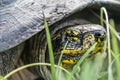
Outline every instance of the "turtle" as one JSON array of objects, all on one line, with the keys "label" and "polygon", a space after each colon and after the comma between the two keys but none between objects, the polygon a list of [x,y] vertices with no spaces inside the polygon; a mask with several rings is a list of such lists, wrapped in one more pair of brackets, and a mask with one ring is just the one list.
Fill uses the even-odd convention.
[{"label": "turtle", "polygon": [[[105,7],[107,9],[109,17],[110,18],[114,19],[116,23],[118,32],[120,31],[119,27],[120,9],[119,11],[120,6],[120,2],[119,1],[111,0],[0,0],[0,74],[5,76],[8,72],[12,71],[20,58],[22,59],[24,64],[26,64],[36,62],[49,62],[49,58],[48,54],[47,45],[44,27],[43,14],[44,13],[48,23],[53,45],[53,49],[55,53],[54,55],[56,60],[54,61],[57,62],[60,55],[56,55],[61,51],[64,53],[62,61],[64,67],[66,67],[66,65],[73,66],[76,62],[93,43],[97,41],[98,43],[102,41],[103,43],[107,40],[105,39],[106,35],[106,32],[104,28],[99,25],[100,20],[99,17],[100,9],[101,7]],[[36,66],[38,67],[31,68],[31,70],[37,74],[41,75],[45,80],[51,80],[50,71],[47,67]],[[67,40],[69,44],[66,50],[62,50],[64,45]],[[78,53],[77,50],[75,51],[72,46],[79,47],[80,47],[81,53]],[[92,53],[95,54],[97,51],[94,50],[91,54],[90,56],[93,56]],[[105,44],[102,45],[102,51],[106,51],[103,49],[105,45]],[[96,49],[101,52],[101,47],[100,49]],[[69,58],[72,61],[68,61]],[[80,57],[75,57],[76,55]]]}]

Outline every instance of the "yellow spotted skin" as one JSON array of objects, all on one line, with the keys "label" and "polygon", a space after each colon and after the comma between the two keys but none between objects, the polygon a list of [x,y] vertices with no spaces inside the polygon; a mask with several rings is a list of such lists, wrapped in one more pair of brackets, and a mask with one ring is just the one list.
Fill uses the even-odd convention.
[{"label": "yellow spotted skin", "polygon": [[62,62],[62,66],[65,68],[69,68],[74,66],[72,65],[75,65],[77,61],[75,60],[64,60]]},{"label": "yellow spotted skin", "polygon": [[73,50],[75,49],[71,50],[65,50],[67,49],[61,51],[61,53],[63,53],[65,55],[69,55],[74,56],[75,55],[79,55],[79,50]]},{"label": "yellow spotted skin", "polygon": [[[63,54],[62,61],[62,63],[61,61],[63,67],[66,68],[72,68],[87,50],[96,42],[97,42],[97,44],[95,48],[96,49],[93,49],[89,55],[89,56],[93,56],[99,52],[103,53],[101,52],[105,51],[106,39],[106,32],[103,27],[100,26],[100,29],[99,27],[97,28],[93,26],[91,27],[92,26],[86,27],[87,26],[83,27],[80,27],[79,26],[72,28],[68,28],[63,30],[60,32],[57,33],[59,34],[55,34],[57,35],[53,37],[53,43],[54,46],[53,47],[55,53],[55,57],[56,55],[57,57],[54,58],[56,59],[60,58],[57,55],[61,55],[61,53]],[[56,44],[57,42],[57,45],[54,45],[55,43]]]},{"label": "yellow spotted skin", "polygon": [[77,37],[73,37],[74,42],[75,41],[78,41],[80,39]]}]

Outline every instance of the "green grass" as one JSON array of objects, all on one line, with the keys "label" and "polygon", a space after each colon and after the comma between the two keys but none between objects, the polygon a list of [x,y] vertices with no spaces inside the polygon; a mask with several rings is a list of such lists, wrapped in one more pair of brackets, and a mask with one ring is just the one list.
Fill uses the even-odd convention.
[{"label": "green grass", "polygon": [[110,20],[111,31],[111,36],[112,38],[111,43],[112,41],[112,46],[111,53],[112,53],[115,60],[115,65],[116,71],[117,77],[116,75],[116,80],[120,80],[120,55],[119,44],[118,46],[119,43],[117,38],[114,32],[112,32],[114,30],[116,32],[115,28],[115,24],[113,20]]},{"label": "green grass", "polygon": [[111,50],[110,39],[110,32],[109,28],[110,30],[109,26],[110,28],[109,24],[108,19],[109,21],[107,11],[103,6],[101,9],[101,24],[103,27],[103,20],[104,22],[103,15],[103,11],[105,15],[105,21],[107,32],[107,46],[108,60],[108,80],[113,80],[112,70],[110,66],[112,60],[111,59],[111,55],[110,48]]},{"label": "green grass", "polygon": [[44,20],[44,24],[46,35],[48,45],[48,49],[49,53],[51,66],[52,80],[56,80],[55,72],[54,61],[53,51],[52,46],[50,34],[47,22],[44,14],[43,13]]},{"label": "green grass", "polygon": [[[89,58],[86,59],[86,58],[91,51],[95,47],[96,43],[89,49],[87,51],[80,59],[75,66],[74,66],[72,71],[69,71],[65,69],[60,66],[60,63],[62,56],[61,54],[58,64],[59,65],[55,65],[54,63],[54,59],[52,46],[51,41],[49,30],[47,22],[44,15],[44,24],[46,32],[46,36],[47,40],[49,53],[50,57],[50,64],[48,63],[36,63],[25,65],[16,69],[12,71],[8,74],[3,77],[0,77],[0,80],[6,80],[12,75],[19,71],[29,67],[40,65],[41,66],[50,66],[51,68],[51,72],[52,80],[120,80],[120,49],[118,45],[120,41],[120,37],[117,33],[115,28],[115,24],[113,20],[112,19],[110,20],[108,19],[107,12],[105,8],[101,8],[100,19],[101,19],[100,22],[103,27],[104,25],[104,21],[106,20],[107,22],[105,23],[107,27],[106,30],[107,28],[107,51],[108,55],[106,61],[104,61],[104,55],[101,55],[104,53],[99,53],[93,58],[95,59]],[[103,18],[103,14],[105,14],[105,20]],[[107,62],[103,65],[102,64],[103,62]],[[65,49],[65,46],[64,47]]]},{"label": "green grass", "polygon": [[[106,78],[105,80],[120,80],[120,55],[119,57],[120,53],[119,46],[118,46],[120,39],[120,37],[117,33],[115,29],[115,24],[113,20],[112,19],[110,20],[108,18],[107,12],[105,8],[101,8],[101,24],[102,26],[104,21],[103,16],[103,12],[104,10],[106,21],[106,23],[105,23],[107,27],[107,34],[108,38],[107,36],[108,43],[107,47],[108,55],[108,79]],[[109,22],[107,21],[109,20]]]}]

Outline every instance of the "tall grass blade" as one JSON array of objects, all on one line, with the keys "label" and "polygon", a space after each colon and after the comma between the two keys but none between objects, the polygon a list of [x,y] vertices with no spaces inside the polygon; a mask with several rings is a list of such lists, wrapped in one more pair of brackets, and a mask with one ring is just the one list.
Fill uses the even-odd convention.
[{"label": "tall grass blade", "polygon": [[110,29],[113,35],[114,34],[116,36],[119,41],[120,41],[120,37],[117,31],[110,25]]},{"label": "tall grass blade", "polygon": [[[9,78],[11,78],[9,77],[16,73],[24,69],[35,66],[51,66],[51,64],[49,63],[31,63],[33,64],[28,64],[20,67],[12,71],[3,77],[2,78],[1,76],[2,80],[7,80]],[[67,72],[67,75],[71,76],[70,72],[67,71],[67,70],[60,66],[56,65],[53,66],[57,68],[58,68],[65,72],[66,74]],[[73,76],[72,75],[73,80],[75,80]],[[1,80],[1,79],[0,78],[0,80]]]},{"label": "tall grass blade", "polygon": [[[112,48],[114,55],[116,68],[117,74],[117,80],[120,80],[120,59],[119,54],[120,56],[119,49],[118,43],[119,45],[117,38],[115,34],[111,31],[112,43]],[[113,20],[111,18],[110,22],[111,28],[112,26],[115,32],[116,32],[115,28],[115,24]]]},{"label": "tall grass blade", "polygon": [[48,44],[48,48],[50,59],[51,66],[52,80],[56,80],[55,73],[54,60],[53,51],[52,46],[51,39],[48,26],[44,13],[43,12],[44,21],[44,25],[46,33],[47,42]]},{"label": "tall grass blade", "polygon": [[[66,76],[62,74],[64,74],[61,69],[57,68],[56,71],[56,76],[59,75],[58,78],[59,79],[61,79],[61,77],[64,78],[62,77],[66,78],[63,76]],[[61,62],[63,54],[62,52],[61,52],[58,63],[59,66],[61,66]],[[67,41],[64,46],[63,49],[63,51],[66,47],[68,43],[68,41]],[[62,80],[63,80],[64,79],[62,79]]]},{"label": "tall grass blade", "polygon": [[[61,54],[59,58],[58,65],[60,65],[62,58],[63,53],[61,51]],[[63,51],[66,47],[68,43],[68,41],[67,41],[64,46],[63,49]]]},{"label": "tall grass blade", "polygon": [[100,12],[100,25],[103,26],[104,26],[103,23],[104,22],[103,15],[103,11],[101,7]]},{"label": "tall grass blade", "polygon": [[[111,48],[110,43],[110,32],[109,28],[110,28],[109,23],[108,19],[109,21],[107,11],[103,6],[101,9],[101,11],[103,11],[104,12],[106,21],[105,22],[107,30],[107,38],[108,46],[107,44],[108,50],[107,49],[108,53],[108,80],[113,80],[112,68],[110,67],[109,67],[112,61],[111,56],[111,51],[110,53]],[[101,19],[101,21],[102,21],[102,20]]]}]

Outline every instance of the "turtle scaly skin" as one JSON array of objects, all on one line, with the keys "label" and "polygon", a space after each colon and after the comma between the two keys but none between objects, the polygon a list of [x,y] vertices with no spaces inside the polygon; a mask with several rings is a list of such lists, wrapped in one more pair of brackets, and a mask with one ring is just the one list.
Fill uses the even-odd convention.
[{"label": "turtle scaly skin", "polygon": [[24,43],[22,44],[21,44],[9,50],[7,50],[3,52],[0,53],[0,74],[4,75],[11,71],[15,68],[15,64],[17,64],[17,62],[22,52],[24,47]]}]

